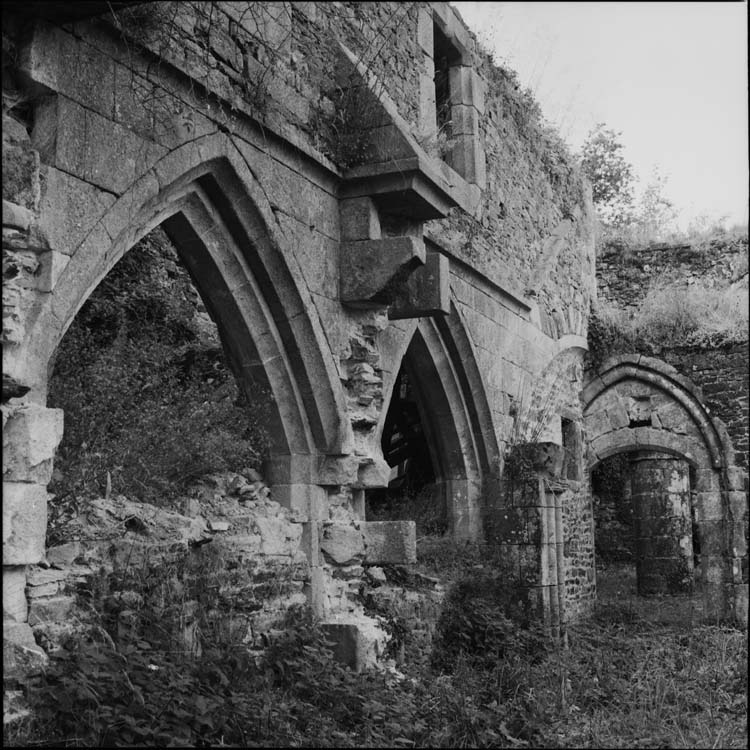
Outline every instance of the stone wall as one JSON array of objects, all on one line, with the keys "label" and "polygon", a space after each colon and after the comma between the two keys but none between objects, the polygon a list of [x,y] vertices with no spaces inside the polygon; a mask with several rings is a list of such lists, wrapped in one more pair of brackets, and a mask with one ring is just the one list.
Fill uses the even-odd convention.
[{"label": "stone wall", "polygon": [[[4,267],[10,283],[3,295],[4,443],[17,474],[4,475],[4,571],[15,582],[43,558],[47,474],[51,469],[60,415],[46,408],[48,373],[60,339],[89,293],[139,238],[161,224],[177,249],[218,328],[240,387],[259,384],[271,393],[270,456],[264,471],[274,500],[285,510],[309,565],[308,602],[331,627],[362,630],[358,650],[378,648],[377,622],[364,620],[355,598],[366,564],[414,560],[414,524],[375,525],[364,518],[364,491],[387,483],[389,468],[381,455],[380,436],[397,371],[407,360],[430,404],[439,404],[431,434],[441,486],[451,504],[452,532],[458,537],[481,533],[481,499],[493,494],[519,406],[545,383],[551,396],[542,442],[562,443],[561,418],[580,425],[581,366],[593,280],[592,210],[586,186],[559,142],[545,131],[534,103],[518,91],[512,76],[492,66],[452,8],[443,3],[194,3],[145,4],[94,19],[12,13],[3,29],[8,68],[4,83],[4,154],[12,166],[3,182]],[[452,120],[448,152],[435,147],[435,39],[445,38],[456,58],[449,71]],[[590,596],[579,575],[588,553],[575,525],[585,524],[586,490],[568,504],[579,552],[569,554],[570,585]],[[574,373],[559,391],[549,388],[558,356],[568,357]],[[40,444],[34,424],[52,426]],[[19,608],[18,630],[29,629]]]},{"label": "stone wall", "polygon": [[739,283],[747,283],[748,237],[731,238],[716,238],[709,241],[674,244],[663,244],[626,250],[620,247],[609,246],[600,251],[597,258],[596,273],[598,298],[623,309],[638,307],[653,283],[665,284],[672,283],[689,286],[697,282],[719,288]]},{"label": "stone wall", "polygon": [[748,472],[748,424],[750,420],[748,405],[750,398],[749,366],[750,362],[748,343],[721,346],[713,349],[701,349],[676,346],[662,351],[660,356],[679,372],[692,380],[701,390],[704,402],[714,416],[718,417],[726,427],[731,438],[735,453],[735,463]]}]

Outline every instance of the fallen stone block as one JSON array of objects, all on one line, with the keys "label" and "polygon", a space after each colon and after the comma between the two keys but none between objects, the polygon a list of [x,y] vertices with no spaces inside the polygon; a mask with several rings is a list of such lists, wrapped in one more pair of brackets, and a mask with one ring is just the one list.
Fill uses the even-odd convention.
[{"label": "fallen stone block", "polygon": [[28,623],[19,623],[3,620],[3,681],[22,678],[40,672],[47,666],[48,658],[44,651],[36,643],[31,628]]}]

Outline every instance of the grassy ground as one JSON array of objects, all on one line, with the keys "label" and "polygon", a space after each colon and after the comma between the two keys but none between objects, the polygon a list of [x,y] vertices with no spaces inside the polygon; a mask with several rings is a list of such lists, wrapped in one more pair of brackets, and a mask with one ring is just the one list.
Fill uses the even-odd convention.
[{"label": "grassy ground", "polygon": [[[384,747],[675,748],[738,748],[747,746],[747,633],[722,625],[699,625],[683,614],[691,608],[689,600],[639,600],[634,594],[632,574],[612,567],[599,573],[601,598],[594,618],[568,628],[568,649],[536,637],[502,616],[488,554],[475,546],[457,548],[446,540],[423,538],[419,543],[422,572],[439,575],[449,586],[432,654],[407,655],[400,674],[366,672],[358,675],[336,663],[310,619],[293,620],[259,665],[243,656],[240,644],[215,645],[201,660],[174,658],[153,644],[114,643],[111,648],[89,647],[59,663],[47,689],[37,690],[40,723],[4,730],[4,744],[32,746],[149,746],[254,747]],[[470,597],[455,597],[456,591],[470,592]]]},{"label": "grassy ground", "polygon": [[635,591],[635,574],[632,566],[614,566],[598,572],[599,603],[594,621],[570,628],[570,652],[566,655],[572,694],[566,711],[560,711],[555,733],[561,747],[643,748],[650,747],[689,748],[747,748],[747,634],[726,626],[696,624],[698,605],[688,597],[637,598]]}]

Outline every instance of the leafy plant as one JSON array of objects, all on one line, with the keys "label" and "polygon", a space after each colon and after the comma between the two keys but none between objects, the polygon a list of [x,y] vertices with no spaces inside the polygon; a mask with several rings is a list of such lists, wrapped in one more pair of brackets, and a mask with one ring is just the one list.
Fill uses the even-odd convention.
[{"label": "leafy plant", "polygon": [[634,179],[632,167],[622,155],[623,146],[619,139],[621,134],[609,128],[603,123],[599,123],[588,134],[581,151],[581,168],[592,184],[592,197],[594,204],[606,223],[615,226],[620,226],[629,222],[632,217]]}]

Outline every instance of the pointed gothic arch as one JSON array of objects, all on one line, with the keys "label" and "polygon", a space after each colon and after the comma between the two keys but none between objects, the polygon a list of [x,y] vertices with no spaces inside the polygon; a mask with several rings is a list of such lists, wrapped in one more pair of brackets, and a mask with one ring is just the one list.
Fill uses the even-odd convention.
[{"label": "pointed gothic arch", "polygon": [[225,135],[214,134],[179,148],[158,162],[114,203],[79,245],[48,296],[41,302],[25,339],[27,382],[33,383],[39,401],[45,399],[47,378],[57,345],[83,303],[105,275],[134,243],[161,224],[172,240],[215,320],[240,380],[261,382],[272,393],[275,406],[270,427],[272,467],[285,485],[312,480],[318,455],[346,453],[351,443],[351,430],[331,358],[326,356],[325,339],[317,315],[301,291],[306,288],[293,253],[281,253],[284,241],[264,192],[244,158]]},{"label": "pointed gothic arch", "polygon": [[425,438],[427,442],[437,489],[446,506],[450,534],[459,539],[477,539],[481,533],[481,499],[483,483],[492,472],[498,452],[496,437],[487,403],[486,390],[476,362],[472,346],[456,307],[451,304],[451,313],[444,318],[421,318],[403,355],[401,365],[414,387],[414,393]]}]

